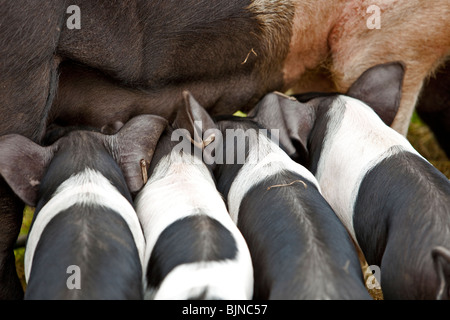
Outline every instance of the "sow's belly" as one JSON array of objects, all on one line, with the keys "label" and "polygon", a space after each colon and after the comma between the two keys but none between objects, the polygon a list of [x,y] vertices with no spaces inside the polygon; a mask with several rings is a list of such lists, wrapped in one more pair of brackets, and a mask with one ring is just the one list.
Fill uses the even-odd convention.
[{"label": "sow's belly", "polygon": [[[293,8],[285,8],[289,14],[279,15],[270,11],[258,1],[234,1],[212,6],[209,1],[159,3],[135,0],[129,5],[114,3],[107,7],[99,7],[96,3],[85,0],[81,2],[82,25],[79,30],[62,30],[57,53],[65,61],[74,61],[89,69],[72,64],[61,69],[60,88],[54,106],[53,119],[69,124],[78,123],[95,125],[110,120],[125,120],[136,114],[148,112],[170,118],[182,101],[182,90],[189,90],[200,103],[213,114],[228,114],[238,110],[249,110],[266,92],[282,89],[283,79],[282,65],[289,49]],[[275,35],[271,31],[274,27],[281,31]],[[277,8],[281,5],[276,1],[270,4]]]}]

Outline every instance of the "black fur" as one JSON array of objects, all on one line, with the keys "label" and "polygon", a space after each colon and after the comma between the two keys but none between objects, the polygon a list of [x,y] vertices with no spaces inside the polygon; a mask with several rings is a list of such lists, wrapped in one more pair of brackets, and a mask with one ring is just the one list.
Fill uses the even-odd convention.
[{"label": "black fur", "polygon": [[49,166],[46,174],[42,180],[38,196],[40,200],[36,207],[36,216],[40,209],[52,196],[61,183],[68,179],[72,175],[79,173],[87,168],[91,168],[96,170],[106,177],[111,183],[132,204],[132,199],[129,192],[121,170],[101,141],[95,139],[86,131],[76,131],[68,134],[68,136],[62,138],[59,143],[61,146]]},{"label": "black fur", "polygon": [[437,246],[448,247],[450,239],[449,235],[450,225],[450,185],[446,177],[423,159],[414,154],[402,151],[383,160],[366,174],[360,186],[354,208],[354,226],[358,241],[369,264],[381,266],[381,281],[384,297],[388,299],[396,298],[405,299],[435,299],[439,285],[436,272],[434,269],[431,252]]},{"label": "black fur", "polygon": [[[236,0],[211,3],[205,0],[197,1],[147,0],[105,1],[80,0],[73,3],[65,0],[19,1],[0,0],[1,27],[0,32],[0,112],[2,116],[0,135],[18,133],[38,143],[44,137],[46,126],[54,121],[66,125],[93,125],[99,128],[110,122],[118,120],[125,122],[136,114],[158,114],[170,117],[182,101],[182,90],[190,89],[208,110],[217,114],[228,113],[252,107],[264,93],[283,87],[283,62],[288,53],[294,9],[292,4],[288,5],[284,15],[275,17],[271,12],[258,13],[248,10],[251,0]],[[11,190],[0,179],[2,194],[0,208],[3,223],[16,225],[2,230],[0,242],[7,248],[0,253],[0,266],[12,259],[12,248],[21,219],[3,219],[13,215],[10,204],[14,202]],[[70,69],[62,79],[69,89],[58,93],[58,74],[61,61],[83,66],[107,76],[106,82],[115,81],[115,85],[106,89],[96,79],[90,84],[102,90],[82,90],[83,78],[70,77]],[[17,286],[10,292],[8,280],[3,280],[11,275],[14,271],[0,268],[0,297],[21,296]],[[79,5],[81,13],[81,29],[68,29],[66,25],[68,5]],[[258,14],[270,15],[276,23],[276,39],[266,39]],[[135,89],[124,99],[116,99],[110,104],[101,99],[131,87]],[[143,104],[133,105],[140,88],[141,94]],[[251,55],[246,59],[251,49],[257,52],[258,56]],[[15,214],[20,216],[23,210],[14,208]],[[8,262],[10,270],[15,267]]]},{"label": "black fur", "polygon": [[[45,228],[36,248],[33,261],[32,269],[25,296],[26,299],[114,299],[142,299],[142,269],[134,240],[128,226],[120,215],[113,210],[101,207],[76,205],[61,212],[51,220]],[[68,289],[66,282],[70,275],[66,269],[73,264],[80,268],[80,289]]]},{"label": "black fur", "polygon": [[[307,165],[308,169],[314,174],[316,174],[322,151],[324,140],[327,134],[327,128],[331,118],[326,114],[330,110],[330,106],[334,105],[336,109],[336,105],[337,96],[331,96],[319,100],[318,99],[319,103],[316,109],[316,120],[310,134],[308,141],[308,149],[310,153],[309,162]],[[332,119],[338,123],[343,119],[343,113],[341,113],[339,118]]]},{"label": "black fur", "polygon": [[196,215],[183,218],[173,223],[164,230],[158,238],[150,258],[147,271],[147,277],[149,286],[157,288],[172,269],[179,265],[187,263],[206,261],[219,261],[227,259],[234,259],[237,253],[237,249],[235,241],[232,235],[221,223],[214,219],[200,213]]},{"label": "black fur", "polygon": [[[326,297],[337,299],[370,299],[369,295],[363,284],[362,274],[357,254],[349,235],[331,208],[312,183],[298,174],[288,171],[282,171],[248,190],[239,207],[238,226],[248,243],[255,270],[255,299],[320,299]],[[218,165],[215,170],[218,189],[226,197],[235,177],[243,165]],[[259,129],[259,125],[247,119],[237,119],[235,123],[230,120],[217,123],[221,130],[228,128]],[[274,186],[291,183],[299,179],[306,184],[306,189],[302,182],[283,187]],[[311,278],[311,274],[316,274],[318,278]],[[236,147],[225,145],[224,149]]]},{"label": "black fur", "polygon": [[444,67],[436,72],[435,75],[425,82],[418,100],[416,108],[418,114],[432,130],[438,142],[449,158],[450,158],[450,142],[449,138],[450,134],[450,61],[448,61]]},{"label": "black fur", "polygon": [[[331,208],[319,193],[315,186],[303,177],[293,173],[285,171],[270,178],[247,192],[240,206],[238,225],[249,245],[255,272],[255,297],[261,299],[320,299],[327,296],[331,299],[364,299],[369,297],[362,281],[361,268],[351,238]],[[267,189],[273,185],[290,183],[296,180],[301,180],[306,183],[307,188],[300,182],[291,186]],[[311,277],[314,273],[318,277]]]},{"label": "black fur", "polygon": [[[25,297],[29,299],[139,299],[143,297],[142,278],[142,268],[134,239],[126,222],[113,210],[97,206],[76,205],[54,216],[41,235],[34,255],[31,273]],[[41,182],[39,190],[39,201],[36,208],[31,230],[40,211],[53,196],[60,185],[72,176],[88,168],[94,169],[99,172],[132,204],[132,198],[120,168],[98,136],[92,135],[87,131],[75,131],[57,141],[58,148]],[[82,290],[67,290],[66,281],[70,275],[65,273],[68,265],[78,265],[81,270]]]}]

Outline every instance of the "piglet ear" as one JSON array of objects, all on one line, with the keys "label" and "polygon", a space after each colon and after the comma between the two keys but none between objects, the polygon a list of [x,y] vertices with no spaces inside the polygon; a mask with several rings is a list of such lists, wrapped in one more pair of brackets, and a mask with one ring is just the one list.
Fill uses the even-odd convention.
[{"label": "piglet ear", "polygon": [[11,134],[0,137],[0,173],[5,180],[18,197],[25,203],[30,206],[35,207],[37,202],[39,186],[42,179],[50,162],[53,157],[55,146],[43,147],[20,135],[15,134]]},{"label": "piglet ear", "polygon": [[388,126],[392,124],[400,106],[402,87],[405,70],[404,64],[400,62],[393,62],[389,63],[377,65],[368,69],[356,80],[348,90],[347,95],[360,100],[364,102],[371,107]]},{"label": "piglet ear", "polygon": [[191,136],[191,138],[196,145],[202,145],[205,141],[208,142],[211,138],[202,135],[208,130],[217,128],[212,118],[208,113],[195,99],[190,92],[184,90],[183,94],[184,102],[184,106],[180,108],[178,112],[175,120],[173,124],[174,128],[178,128],[187,129]]},{"label": "piglet ear", "polygon": [[123,173],[128,186],[131,193],[134,194],[142,188],[145,182],[146,177],[143,177],[143,171],[148,170],[158,141],[168,124],[167,120],[161,117],[154,115],[141,115],[135,117],[130,120],[121,128],[119,132],[112,136],[105,135],[104,138],[107,142],[106,144],[109,148],[111,153],[118,163]]},{"label": "piglet ear", "polygon": [[264,127],[271,130],[278,129],[280,142],[288,154],[294,159],[298,161],[306,159],[308,154],[307,143],[309,134],[313,128],[315,112],[309,105],[301,103],[294,97],[275,92],[267,94],[248,115]]}]

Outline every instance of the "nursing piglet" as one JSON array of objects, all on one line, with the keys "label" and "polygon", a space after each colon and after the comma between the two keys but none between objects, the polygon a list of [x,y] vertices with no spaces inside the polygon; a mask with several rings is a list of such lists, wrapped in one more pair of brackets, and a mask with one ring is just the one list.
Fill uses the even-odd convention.
[{"label": "nursing piglet", "polygon": [[152,147],[167,124],[166,120],[155,116],[143,115],[130,120],[116,135],[106,135],[93,131],[71,131],[49,146],[42,147],[22,136],[14,134],[0,137],[0,172],[19,197],[27,204],[36,208],[25,251],[25,274],[27,282],[26,299],[139,299],[143,298],[142,279],[142,267],[145,245],[144,235],[132,203],[132,197],[129,190],[137,192],[143,185],[139,160],[150,161],[153,153]]},{"label": "nursing piglet", "polygon": [[[252,120],[235,117],[218,118],[217,125],[223,135],[223,142],[215,141],[215,149],[206,147],[204,160],[211,162],[209,156],[214,155],[214,169],[218,189],[226,199],[230,215],[246,239],[252,257],[255,279],[255,299],[371,299],[364,285],[361,269],[356,250],[348,233],[331,208],[322,196],[316,180],[308,170],[296,163],[273,141],[267,135],[265,130]],[[203,126],[207,128],[216,127],[203,110]],[[201,112],[201,107],[191,96],[191,103]]]},{"label": "nursing piglet", "polygon": [[149,171],[149,180],[135,199],[137,213],[142,224],[147,243],[145,253],[145,275],[146,299],[251,299],[253,291],[253,270],[248,248],[243,237],[231,219],[221,196],[218,192],[211,172],[202,161],[202,148],[196,149],[200,154],[191,152],[194,124],[199,114],[197,106],[190,103],[189,95],[185,92],[185,105],[178,113],[173,126],[168,128],[159,140]]},{"label": "nursing piglet", "polygon": [[364,254],[369,265],[378,265],[381,269],[381,286],[385,299],[449,299],[450,278],[450,181],[420,155],[403,136],[388,127],[395,115],[400,99],[404,69],[401,63],[394,62],[371,67],[353,84],[346,95],[314,93],[298,96],[296,101],[276,95],[270,95],[264,100],[263,117],[269,125],[274,114],[281,115],[281,121],[275,125],[284,131],[283,136],[295,154],[308,154],[310,168],[319,182],[325,197],[353,236]]}]

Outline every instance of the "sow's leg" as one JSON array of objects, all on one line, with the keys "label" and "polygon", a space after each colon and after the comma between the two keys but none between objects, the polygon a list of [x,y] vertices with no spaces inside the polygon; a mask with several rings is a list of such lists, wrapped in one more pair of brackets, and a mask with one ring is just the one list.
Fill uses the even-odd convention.
[{"label": "sow's leg", "polygon": [[[18,133],[38,142],[44,133],[48,113],[56,90],[58,61],[54,56],[55,49],[63,22],[65,10],[63,1],[56,0],[34,1],[21,0],[17,1],[0,0],[0,95],[0,137],[6,134]],[[13,193],[4,180],[0,176],[0,299],[20,299],[24,294],[16,273],[13,248],[20,229],[24,205]]]},{"label": "sow's leg", "polygon": [[424,86],[420,95],[416,109],[418,114],[431,129],[440,145],[450,159],[450,156],[450,84],[450,60],[445,66],[445,67],[437,71],[435,75],[425,82]]}]

